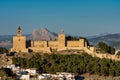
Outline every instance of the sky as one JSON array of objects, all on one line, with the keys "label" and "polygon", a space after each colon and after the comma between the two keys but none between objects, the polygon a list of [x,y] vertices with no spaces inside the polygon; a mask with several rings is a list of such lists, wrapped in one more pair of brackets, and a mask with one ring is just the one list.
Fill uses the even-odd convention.
[{"label": "sky", "polygon": [[15,35],[17,31],[18,26],[22,26],[21,27],[23,31],[23,34],[31,34],[34,29],[39,29],[42,27],[44,27],[53,32],[59,33],[63,28],[65,34],[83,36],[91,36],[103,33],[120,33],[120,0],[0,0],[0,35],[6,35],[10,34]]}]

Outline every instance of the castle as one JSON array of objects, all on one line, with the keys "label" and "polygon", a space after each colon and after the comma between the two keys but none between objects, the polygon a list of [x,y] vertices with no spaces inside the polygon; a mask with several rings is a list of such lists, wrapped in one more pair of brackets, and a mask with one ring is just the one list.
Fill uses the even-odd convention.
[{"label": "castle", "polygon": [[26,45],[27,47],[26,38],[25,36],[22,36],[22,29],[19,27],[17,31],[17,35],[13,37],[13,49],[12,47],[10,51],[13,52],[24,52],[28,53],[29,51],[34,52],[39,52],[50,53],[55,50],[56,51],[67,50],[71,49],[86,50],[86,49],[92,52],[95,52],[95,47],[91,46],[87,44],[87,40],[83,39],[85,38],[81,38],[77,41],[70,41],[66,40],[66,37],[64,33],[62,32],[58,34],[58,39],[54,41],[39,41],[31,40],[29,44],[30,44],[27,48]]}]

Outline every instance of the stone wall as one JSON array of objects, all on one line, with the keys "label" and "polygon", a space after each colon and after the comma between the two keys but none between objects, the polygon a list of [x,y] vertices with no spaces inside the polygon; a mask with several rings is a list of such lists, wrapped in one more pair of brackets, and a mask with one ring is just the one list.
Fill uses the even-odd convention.
[{"label": "stone wall", "polygon": [[92,46],[89,46],[89,48],[91,51],[96,52],[96,48]]},{"label": "stone wall", "polygon": [[80,43],[79,41],[67,41],[67,47],[79,47]]},{"label": "stone wall", "polygon": [[31,47],[47,47],[48,46],[47,41],[31,41]]},{"label": "stone wall", "polygon": [[30,48],[27,48],[33,52],[40,52],[47,53],[51,53],[50,47],[28,47]]},{"label": "stone wall", "polygon": [[79,39],[79,47],[87,47],[88,46],[86,41],[84,40],[86,39]]},{"label": "stone wall", "polygon": [[58,41],[48,41],[48,47],[49,47],[53,49],[57,49],[59,44],[58,45]]}]

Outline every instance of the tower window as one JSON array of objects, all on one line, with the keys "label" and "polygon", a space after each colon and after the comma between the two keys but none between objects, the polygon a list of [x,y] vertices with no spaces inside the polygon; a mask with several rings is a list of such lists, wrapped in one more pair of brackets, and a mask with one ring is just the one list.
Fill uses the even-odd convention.
[{"label": "tower window", "polygon": [[20,41],[20,39],[17,40]]}]

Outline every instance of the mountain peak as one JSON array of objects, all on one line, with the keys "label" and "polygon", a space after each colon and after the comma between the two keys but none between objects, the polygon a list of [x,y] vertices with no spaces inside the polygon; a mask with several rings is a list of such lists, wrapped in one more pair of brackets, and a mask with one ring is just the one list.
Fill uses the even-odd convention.
[{"label": "mountain peak", "polygon": [[49,33],[49,30],[47,28],[43,27],[39,29],[42,31],[48,31]]},{"label": "mountain peak", "polygon": [[28,38],[31,40],[48,40],[46,41],[52,40],[56,40],[57,38],[57,34],[50,31],[46,28],[42,27],[43,28],[33,30],[32,35]]}]

